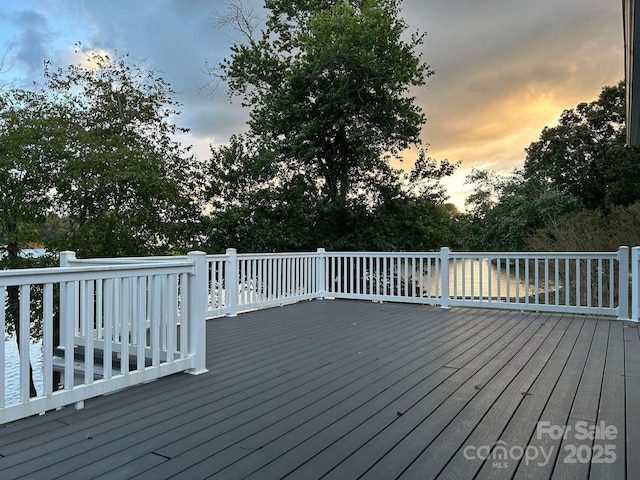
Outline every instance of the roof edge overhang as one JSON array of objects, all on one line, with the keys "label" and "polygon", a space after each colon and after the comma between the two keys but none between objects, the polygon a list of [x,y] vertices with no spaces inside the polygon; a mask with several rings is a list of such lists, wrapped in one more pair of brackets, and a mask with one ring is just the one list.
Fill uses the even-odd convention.
[{"label": "roof edge overhang", "polygon": [[640,0],[623,0],[623,17],[625,64],[626,104],[627,138],[627,144],[635,146],[640,146],[640,87],[637,82],[640,82],[640,73],[635,74],[640,68]]}]

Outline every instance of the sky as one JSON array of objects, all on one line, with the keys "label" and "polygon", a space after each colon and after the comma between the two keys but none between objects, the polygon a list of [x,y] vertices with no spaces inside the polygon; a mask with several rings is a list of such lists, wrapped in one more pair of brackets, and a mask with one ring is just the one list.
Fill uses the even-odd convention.
[{"label": "sky", "polygon": [[[404,0],[401,12],[411,31],[427,32],[420,50],[426,62],[436,71],[426,86],[411,91],[428,119],[420,137],[429,148],[429,157],[463,162],[461,168],[445,182],[453,203],[462,208],[471,188],[464,180],[473,168],[486,168],[505,175],[524,164],[526,146],[538,139],[543,127],[555,125],[563,110],[596,99],[603,86],[615,84],[624,77],[622,6],[619,0]],[[218,65],[230,52],[230,46],[241,38],[233,32],[215,27],[215,16],[226,11],[227,0],[0,0],[0,55],[5,55],[0,84],[26,86],[42,78],[42,66],[46,58],[59,67],[80,61],[75,44],[81,42],[83,50],[127,53],[159,72],[176,90],[176,99],[183,104],[177,123],[192,130],[179,139],[185,145],[192,145],[198,158],[207,159],[210,145],[226,144],[232,134],[246,131],[247,110],[242,108],[238,99],[230,103],[224,84],[212,89],[205,65]],[[261,0],[242,0],[260,19],[266,16]],[[416,153],[409,151],[400,167],[410,168]]]}]

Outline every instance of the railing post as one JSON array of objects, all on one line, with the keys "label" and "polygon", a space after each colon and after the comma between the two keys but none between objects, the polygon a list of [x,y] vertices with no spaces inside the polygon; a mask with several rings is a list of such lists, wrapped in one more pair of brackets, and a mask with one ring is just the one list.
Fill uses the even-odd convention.
[{"label": "railing post", "polygon": [[237,316],[238,300],[238,284],[239,278],[237,258],[237,250],[229,247],[226,251],[227,259],[226,263],[224,283],[225,287],[225,305],[227,308],[227,312],[226,316],[231,317]]},{"label": "railing post", "polygon": [[317,248],[316,265],[316,292],[318,296],[317,299],[323,300],[326,293],[324,288],[325,284],[325,262],[324,264],[325,248]]},{"label": "railing post", "polygon": [[71,262],[75,260],[77,260],[75,251],[64,251],[59,253],[59,266],[64,268],[65,267],[69,267]]},{"label": "railing post", "polygon": [[[57,347],[64,351],[66,342],[63,340],[68,338],[68,329],[73,329],[72,321],[73,313],[71,302],[75,300],[69,298],[71,293],[65,282],[60,282],[60,291],[59,300],[60,304],[59,313],[59,331],[60,345],[54,345],[54,349]],[[77,259],[75,251],[62,251],[59,255],[59,264],[60,268],[66,268],[70,267],[70,264]]]},{"label": "railing post", "polygon": [[207,285],[208,281],[206,255],[204,252],[194,251],[187,254],[188,259],[193,262],[193,274],[189,276],[189,294],[188,321],[187,332],[180,332],[188,334],[188,348],[189,352],[195,354],[195,367],[186,371],[187,374],[198,375],[207,372],[206,363],[206,333]]},{"label": "railing post", "polygon": [[640,247],[632,247],[632,262],[631,266],[632,272],[631,292],[632,304],[632,311],[631,320],[635,322],[639,322],[640,312]]},{"label": "railing post", "polygon": [[450,251],[449,247],[442,247],[440,251],[441,279],[441,309],[450,309],[449,283],[449,259],[451,251]]},{"label": "railing post", "polygon": [[618,320],[629,320],[629,247],[623,246],[619,248],[618,256],[619,268],[619,291],[618,314]]}]

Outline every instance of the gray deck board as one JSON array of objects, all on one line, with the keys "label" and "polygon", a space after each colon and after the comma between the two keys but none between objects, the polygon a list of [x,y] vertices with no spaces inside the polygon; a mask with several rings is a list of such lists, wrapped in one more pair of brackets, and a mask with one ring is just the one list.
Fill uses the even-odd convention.
[{"label": "gray deck board", "polygon": [[573,344],[576,335],[569,329],[573,326],[570,317],[548,317],[543,322],[540,332],[541,336],[549,332],[530,360],[517,375],[512,383],[503,392],[484,417],[475,425],[472,433],[465,441],[460,443],[454,454],[440,473],[439,478],[473,478],[480,470],[479,478],[507,478],[515,472],[516,463],[509,461],[498,468],[494,466],[492,461],[486,461],[477,455],[475,450],[465,455],[465,447],[470,446],[476,448],[497,444],[510,447],[514,445],[526,445],[529,439],[530,433],[534,427],[548,395],[546,391],[540,389],[540,385],[546,383],[546,378],[554,378],[558,362],[564,362],[565,353]]},{"label": "gray deck board", "polygon": [[[395,375],[417,356],[429,355],[428,350],[419,350],[426,342],[415,342],[404,355],[406,346],[397,352],[389,348],[376,352],[376,360],[358,368],[357,364],[350,365],[345,369],[336,370],[337,378],[333,380],[331,373],[324,378],[329,381],[319,390],[315,384],[312,391],[307,394],[303,391],[295,392],[296,398],[282,397],[275,399],[276,411],[268,410],[269,415],[265,416],[261,410],[271,408],[269,404],[261,404],[258,412],[252,412],[254,422],[192,448],[190,444],[197,440],[190,438],[187,445],[181,443],[179,452],[183,456],[176,458],[174,464],[177,471],[182,467],[190,469],[185,478],[199,475],[201,470],[205,472],[214,472],[228,461],[230,455],[228,445],[236,445],[236,455],[246,454],[256,449],[262,449],[266,443],[300,424],[304,424],[311,419],[335,405],[351,400],[356,404],[363,402],[378,391],[386,389],[393,385]],[[168,470],[150,472],[148,479],[157,474],[166,475]],[[194,460],[200,460],[202,464],[192,466]],[[249,444],[237,443],[249,439]],[[212,458],[212,454],[218,452],[222,454]],[[422,368],[424,360],[416,365]],[[340,409],[333,408],[332,411],[339,413]]]},{"label": "gray deck board", "polygon": [[[300,433],[294,430],[288,436],[287,441],[292,448],[264,467],[251,472],[258,478],[282,476],[304,463],[303,468],[295,472],[297,477],[306,478],[311,468],[317,476],[320,468],[327,468],[338,463],[338,459],[356,445],[353,439],[373,436],[409,409],[412,405],[455,373],[458,369],[446,366],[450,361],[461,355],[468,355],[472,348],[481,342],[486,344],[486,335],[493,333],[491,329],[501,324],[500,320],[490,328],[479,324],[455,339],[448,342],[448,351],[443,344],[431,351],[431,356],[419,358],[407,369],[410,373],[396,382],[393,386],[374,395],[361,397],[352,410],[336,404],[335,408],[342,410],[342,416],[331,423],[321,416],[317,420],[315,428],[311,428],[307,425],[300,428]],[[271,448],[282,450],[280,441]],[[261,466],[255,457],[252,467]],[[254,453],[256,457],[267,452],[262,451]],[[242,465],[231,471],[236,471],[248,465]],[[472,331],[482,327],[484,331]],[[322,455],[314,454],[322,451]],[[305,439],[302,443],[298,439]]]},{"label": "gray deck board", "polygon": [[[637,326],[633,325],[629,325],[624,329],[625,351],[625,384],[626,402],[627,406],[632,405],[640,398],[640,339]],[[627,452],[640,452],[640,411],[636,408],[627,408],[626,412]],[[627,472],[640,472],[640,455],[626,455],[627,465]]]},{"label": "gray deck board", "polygon": [[[585,321],[580,324],[580,328],[575,342],[572,347],[551,394],[541,416],[541,421],[545,421],[553,425],[565,426],[570,425],[569,418],[569,413],[573,404],[578,386],[585,364],[594,333],[595,326],[594,322]],[[549,435],[544,435],[536,433],[528,444],[538,449],[544,449],[548,452],[552,452],[551,460],[542,466],[540,461],[528,462],[520,460],[515,478],[522,479],[548,478],[554,470],[556,462],[561,462],[564,457],[563,452],[564,443],[562,439],[556,439]],[[575,321],[572,325],[578,325]],[[568,437],[570,441],[574,440]]]},{"label": "gray deck board", "polygon": [[[448,424],[463,407],[483,389],[487,391],[491,389],[490,383],[495,374],[505,365],[532,336],[535,329],[533,324],[526,324],[512,319],[513,327],[508,330],[501,330],[499,337],[488,346],[472,352],[468,358],[458,360],[459,369],[450,379],[428,395],[369,442],[331,472],[328,478],[343,478],[351,472],[366,474],[366,478],[397,478],[412,459],[417,457],[421,452]],[[369,451],[377,452],[377,455],[368,455]]]},{"label": "gray deck board", "polygon": [[570,480],[576,476],[587,477],[590,467],[590,463],[567,463],[566,460],[571,460],[571,452],[573,448],[593,449],[593,440],[586,438],[578,438],[575,426],[580,422],[586,422],[590,425],[596,424],[599,404],[596,400],[602,387],[602,381],[608,341],[609,326],[608,322],[597,322],[591,344],[588,346],[587,359],[584,366],[576,393],[566,425],[571,428],[566,437],[560,445],[553,472],[553,478]]},{"label": "gray deck board", "polygon": [[[624,330],[622,322],[611,322],[604,374],[597,423],[603,422],[616,428],[617,432],[615,439],[594,439],[594,446],[614,445],[616,458],[620,461],[596,463],[591,464],[590,474],[595,478],[604,479],[622,478],[626,473],[626,461],[622,461],[626,458],[626,412],[625,405],[626,401],[625,392],[625,353]],[[636,477],[639,472],[629,472]],[[632,455],[638,455],[635,451]]]},{"label": "gray deck board", "polygon": [[[496,382],[509,382],[504,389],[496,388],[489,385],[478,393],[477,397],[450,423],[445,431],[439,435],[403,473],[403,478],[435,478],[439,475],[443,478],[473,478],[482,463],[478,458],[470,460],[464,457],[451,461],[452,457],[457,453],[461,444],[476,446],[492,445],[496,442],[509,421],[511,413],[528,393],[529,389],[548,361],[560,340],[565,327],[563,323],[558,324],[559,317],[548,319],[538,330],[534,336],[509,364],[521,367],[517,374],[510,377],[510,370],[505,368],[499,373],[502,378],[496,377]],[[479,422],[470,419],[481,418]]]},{"label": "gray deck board", "polygon": [[[381,370],[375,372],[376,377],[373,382],[358,378],[352,385],[354,393],[341,402],[336,402],[334,398],[328,398],[325,403],[329,407],[307,422],[298,422],[295,428],[287,429],[287,424],[291,425],[291,417],[271,427],[272,435],[277,435],[284,426],[285,437],[276,437],[278,442],[271,442],[269,450],[262,448],[250,458],[246,458],[243,462],[217,472],[216,477],[225,478],[229,475],[241,477],[254,472],[258,477],[273,477],[276,473],[271,471],[263,472],[258,469],[267,456],[282,453],[283,447],[293,448],[303,440],[321,430],[328,425],[337,423],[344,427],[347,422],[344,417],[344,412],[356,413],[356,417],[369,414],[384,407],[383,415],[387,422],[392,421],[402,412],[408,409],[407,405],[417,400],[397,399],[398,392],[406,392],[405,397],[420,397],[433,385],[437,385],[453,374],[455,370],[451,368],[445,369],[441,367],[452,358],[450,351],[443,355],[441,351],[434,350],[416,359],[408,358],[399,365],[395,365],[387,374]],[[285,459],[285,474],[293,468],[289,454]],[[413,372],[408,377],[399,378],[405,371]],[[457,348],[459,353],[463,353],[467,346]],[[203,462],[202,468],[210,467],[210,462]],[[257,437],[264,439],[264,431]],[[430,361],[437,353],[439,356]],[[312,412],[300,412],[304,415]]]},{"label": "gray deck board", "polygon": [[[0,427],[0,478],[85,479],[312,478],[425,478],[631,478],[640,466],[640,455],[626,455],[640,446],[640,338],[636,325],[591,317],[457,308],[446,310],[427,306],[329,300],[307,302],[213,320],[207,324],[207,374],[196,376],[180,374],[85,402],[83,411],[67,408]],[[498,468],[492,460],[466,459],[465,446],[496,445],[555,448],[553,459],[546,467],[511,460]],[[536,439],[537,422],[574,426],[579,420],[591,425],[603,421],[618,428],[616,440]],[[615,444],[616,462],[565,464],[565,447],[575,444],[594,449],[609,442]]]}]

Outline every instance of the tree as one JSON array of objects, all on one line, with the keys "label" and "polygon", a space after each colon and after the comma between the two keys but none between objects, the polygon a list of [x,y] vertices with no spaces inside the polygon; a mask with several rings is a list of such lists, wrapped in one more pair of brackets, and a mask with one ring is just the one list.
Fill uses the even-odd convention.
[{"label": "tree", "polygon": [[213,159],[205,173],[208,183],[204,195],[211,200],[209,206],[211,211],[207,223],[208,250],[220,251],[230,244],[243,251],[313,250],[320,245],[330,249],[351,250],[427,250],[437,248],[444,244],[457,246],[459,237],[457,212],[446,205],[446,192],[440,180],[451,174],[457,166],[446,161],[438,162],[423,155],[418,158],[413,169],[408,173],[385,166],[376,172],[371,172],[361,180],[361,197],[351,200],[347,208],[339,210],[339,222],[334,214],[334,225],[323,224],[323,218],[332,218],[325,212],[334,207],[321,199],[310,178],[300,174],[283,182],[278,170],[279,166],[273,159],[273,152],[260,148],[259,142],[240,136],[234,136],[229,145],[213,148]]},{"label": "tree", "polygon": [[[640,149],[625,146],[625,108],[624,81],[613,87],[605,87],[596,101],[580,104],[574,109],[564,111],[557,126],[544,128],[538,141],[532,143],[526,150],[527,154],[522,171],[518,170],[508,177],[501,177],[490,171],[474,170],[467,180],[474,185],[475,191],[467,200],[467,205],[471,206],[468,244],[471,249],[504,250],[521,250],[530,246],[529,239],[537,230],[552,228],[569,215],[576,214],[579,222],[581,209],[598,210],[605,216],[617,206],[629,206],[640,199]],[[538,239],[534,245],[543,245]]]},{"label": "tree", "polygon": [[[399,2],[395,0],[271,0],[264,3],[270,13],[259,39],[243,12],[236,8],[228,21],[246,35],[246,43],[233,45],[231,57],[221,64],[221,78],[228,82],[231,94],[242,98],[242,104],[251,108],[248,137],[243,140],[251,145],[239,150],[252,153],[238,160],[242,166],[234,171],[258,172],[254,180],[243,181],[254,186],[260,194],[249,203],[233,196],[220,195],[216,201],[229,220],[244,208],[241,218],[255,226],[263,219],[276,218],[280,230],[292,239],[285,244],[295,248],[307,243],[304,239],[320,238],[323,245],[349,246],[358,212],[369,212],[379,206],[381,179],[395,183],[399,175],[387,165],[390,158],[399,157],[402,150],[420,143],[419,134],[426,117],[409,94],[411,88],[422,86],[433,72],[414,51],[425,37],[416,33],[406,42],[407,25],[399,16]],[[238,150],[237,145],[216,153],[227,156]],[[295,225],[301,226],[302,235],[295,235]],[[214,164],[218,164],[221,156],[214,154]],[[214,173],[213,184],[220,179]]]},{"label": "tree", "polygon": [[538,141],[533,143],[526,149],[527,155],[524,167],[525,179],[533,179],[551,185],[561,193],[579,200],[584,208],[605,210],[616,205],[628,205],[640,199],[640,148],[625,146],[625,87],[622,81],[616,86],[604,87],[598,99],[589,103],[581,103],[574,109],[564,111],[556,127],[545,127]]},{"label": "tree", "polygon": [[523,251],[529,237],[537,230],[557,220],[568,213],[576,211],[580,208],[580,202],[576,199],[559,192],[554,186],[534,178],[525,178],[522,170],[515,169],[510,176],[501,176],[492,171],[473,169],[466,181],[474,185],[474,193],[467,198],[466,203],[470,208],[470,223],[466,240],[466,247],[475,250],[502,251]]},{"label": "tree", "polygon": [[274,251],[315,249],[317,234],[313,227],[316,213],[314,207],[313,188],[309,188],[308,181],[304,176],[300,175],[285,182],[278,181],[278,164],[274,160],[273,153],[254,139],[238,135],[231,138],[230,144],[212,149],[212,159],[205,171],[206,185],[204,195],[209,201],[210,215],[207,222],[207,248],[218,252],[231,245],[242,251]]},{"label": "tree", "polygon": [[447,161],[438,162],[426,156],[424,151],[416,161],[411,171],[407,173],[397,170],[390,170],[374,180],[377,196],[373,208],[358,217],[358,222],[353,229],[356,250],[411,251],[429,251],[445,246],[456,248],[460,247],[461,230],[459,213],[452,205],[446,203],[447,193],[440,180],[452,174],[460,163],[452,164]]},{"label": "tree", "polygon": [[57,186],[59,212],[68,218],[69,230],[57,241],[56,246],[74,250],[83,256],[115,256],[160,253],[186,247],[192,239],[188,235],[189,223],[197,220],[197,201],[192,197],[198,193],[198,169],[188,151],[173,139],[176,132],[185,131],[170,121],[178,113],[170,86],[154,72],[126,61],[126,57],[116,58],[92,54],[87,57],[91,66],[73,65],[63,69],[45,71],[47,92],[71,110],[69,119],[60,119],[66,128],[66,157]]},{"label": "tree", "polygon": [[68,224],[61,236],[46,245],[50,248],[74,249],[82,256],[140,255],[185,248],[193,239],[188,235],[198,217],[199,205],[194,197],[199,191],[198,169],[192,156],[173,137],[180,129],[171,121],[178,113],[170,86],[153,72],[128,62],[126,56],[115,59],[90,53],[86,63],[55,70],[45,63],[45,85],[36,91],[13,89],[1,93],[0,108],[0,206],[0,227],[9,249],[9,257],[17,259],[20,245],[42,240],[37,227],[54,213],[66,219]]},{"label": "tree", "polygon": [[628,206],[614,206],[605,216],[600,210],[585,210],[562,217],[539,230],[527,240],[527,246],[533,250],[544,251],[615,251],[622,245],[640,245],[640,201]]}]

